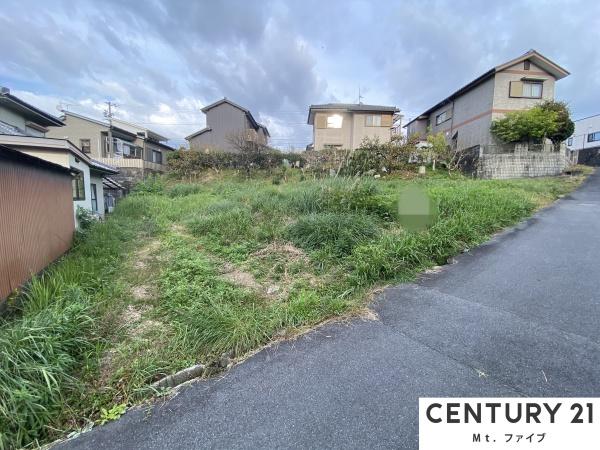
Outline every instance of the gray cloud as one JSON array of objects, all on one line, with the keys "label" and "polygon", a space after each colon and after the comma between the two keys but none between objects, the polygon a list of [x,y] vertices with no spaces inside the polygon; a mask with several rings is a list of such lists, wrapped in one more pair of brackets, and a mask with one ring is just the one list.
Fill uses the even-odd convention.
[{"label": "gray cloud", "polygon": [[38,95],[41,101],[57,98],[80,105],[97,105],[109,97],[121,103],[120,111],[130,119],[146,122],[157,117],[164,122],[155,127],[178,139],[203,125],[204,119],[197,108],[224,95],[248,107],[274,129],[274,144],[302,146],[310,142],[310,129],[304,124],[308,104],[329,101],[356,101],[359,85],[367,102],[397,105],[412,117],[493,66],[535,47],[573,73],[557,85],[558,97],[569,101],[576,117],[599,112],[597,93],[600,87],[600,64],[596,43],[600,41],[600,5],[590,0],[476,2],[464,0],[444,1],[404,1],[391,4],[362,1],[282,1],[191,1],[178,0],[82,2],[50,1],[44,2],[6,0],[0,13],[0,37],[5,44],[0,62],[0,83]]}]

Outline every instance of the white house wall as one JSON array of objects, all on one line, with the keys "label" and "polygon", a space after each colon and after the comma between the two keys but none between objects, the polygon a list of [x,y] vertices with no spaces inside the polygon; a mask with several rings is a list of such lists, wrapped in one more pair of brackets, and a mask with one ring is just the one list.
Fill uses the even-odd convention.
[{"label": "white house wall", "polygon": [[69,163],[71,168],[75,168],[79,170],[83,173],[84,177],[85,200],[73,201],[74,207],[74,219],[77,226],[79,225],[76,219],[76,212],[78,207],[84,208],[90,211],[92,210],[91,203],[90,171],[88,165],[84,162],[75,157],[74,155],[70,154],[69,157]]},{"label": "white house wall", "polygon": [[567,140],[567,147],[571,150],[579,150],[581,149],[600,146],[600,141],[592,142],[587,142],[587,135],[596,132],[600,132],[600,115],[596,115],[594,116],[575,121],[575,131],[571,137],[572,139],[571,145]]},{"label": "white house wall", "polygon": [[[91,174],[90,177],[90,183],[96,185],[97,198],[98,210],[98,214],[103,217],[105,212],[104,197],[102,178],[102,176]],[[91,206],[91,186],[90,188],[90,208]]]}]

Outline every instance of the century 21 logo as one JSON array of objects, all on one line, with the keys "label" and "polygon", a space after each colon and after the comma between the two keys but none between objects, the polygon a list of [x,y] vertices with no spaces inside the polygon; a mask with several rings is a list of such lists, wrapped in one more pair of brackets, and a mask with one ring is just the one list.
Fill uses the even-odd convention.
[{"label": "century 21 logo", "polygon": [[[557,415],[567,407],[561,402],[554,403],[540,402],[507,402],[503,404],[499,402],[476,403],[457,403],[433,403],[428,406],[425,414],[428,421],[432,423],[490,423],[494,424],[505,420],[510,423],[556,423]],[[572,413],[570,423],[576,424],[593,423],[593,403],[572,403],[569,409]]]}]

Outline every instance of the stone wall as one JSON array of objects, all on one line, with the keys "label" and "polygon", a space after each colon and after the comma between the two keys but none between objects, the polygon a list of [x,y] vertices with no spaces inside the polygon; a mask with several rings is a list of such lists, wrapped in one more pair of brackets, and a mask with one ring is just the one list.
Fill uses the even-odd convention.
[{"label": "stone wall", "polygon": [[497,179],[518,178],[548,176],[553,176],[561,174],[568,165],[568,160],[563,152],[525,152],[523,153],[501,154],[484,154],[480,155],[477,173],[478,178],[490,178]]},{"label": "stone wall", "polygon": [[135,184],[151,174],[153,172],[147,169],[137,168],[119,167],[119,173],[116,175],[111,175],[110,177],[125,187],[128,192]]}]

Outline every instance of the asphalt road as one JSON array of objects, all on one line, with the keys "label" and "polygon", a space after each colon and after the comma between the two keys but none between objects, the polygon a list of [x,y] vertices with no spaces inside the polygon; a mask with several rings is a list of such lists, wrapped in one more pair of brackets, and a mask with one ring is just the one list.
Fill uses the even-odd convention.
[{"label": "asphalt road", "polygon": [[381,320],[329,325],[298,339],[261,352],[220,378],[191,384],[170,401],[157,403],[154,407],[129,411],[123,418],[60,445],[64,449],[263,448],[418,448],[418,397],[427,396],[600,396],[600,173],[595,174],[575,193],[526,222],[457,259],[456,263],[415,283],[387,289],[373,305]]}]

